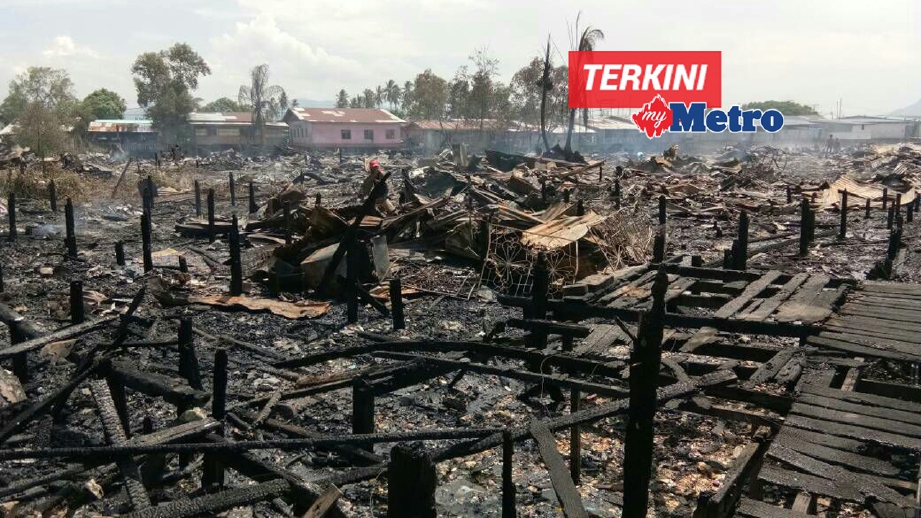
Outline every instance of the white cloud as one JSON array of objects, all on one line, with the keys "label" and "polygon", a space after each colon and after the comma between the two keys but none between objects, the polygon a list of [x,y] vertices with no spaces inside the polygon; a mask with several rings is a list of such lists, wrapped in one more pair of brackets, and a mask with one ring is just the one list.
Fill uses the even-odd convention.
[{"label": "white cloud", "polygon": [[57,58],[66,58],[78,56],[93,58],[98,58],[101,56],[89,46],[83,46],[77,45],[71,37],[67,35],[61,35],[54,38],[51,46],[42,52],[43,56],[50,59]]}]

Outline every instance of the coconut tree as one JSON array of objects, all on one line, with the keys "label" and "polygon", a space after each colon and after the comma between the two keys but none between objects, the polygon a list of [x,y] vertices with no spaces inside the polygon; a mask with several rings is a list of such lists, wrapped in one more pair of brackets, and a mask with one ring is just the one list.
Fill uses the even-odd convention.
[{"label": "coconut tree", "polygon": [[392,110],[399,104],[401,92],[399,85],[395,81],[391,79],[387,83],[384,88],[384,92],[387,100]]},{"label": "coconut tree", "polygon": [[377,108],[380,108],[382,104],[386,98],[386,92],[382,86],[378,85],[374,92],[374,101]]},{"label": "coconut tree", "polygon": [[253,125],[260,137],[260,144],[264,146],[264,129],[266,120],[277,120],[283,99],[287,102],[286,96],[282,87],[269,84],[269,68],[267,64],[261,64],[251,69],[251,85],[241,85],[238,96],[238,102],[251,106],[253,117]]},{"label": "coconut tree", "polygon": [[[581,13],[579,13],[571,36],[579,34],[578,43],[578,45],[574,45],[574,50],[583,51],[593,51],[597,43],[604,38],[604,33],[599,29],[588,26],[580,33],[579,32],[579,24]],[[577,109],[570,109],[569,123],[565,147],[565,151],[567,155],[572,154],[571,143]],[[588,118],[588,110],[584,108],[582,114],[584,123],[587,124]]]}]

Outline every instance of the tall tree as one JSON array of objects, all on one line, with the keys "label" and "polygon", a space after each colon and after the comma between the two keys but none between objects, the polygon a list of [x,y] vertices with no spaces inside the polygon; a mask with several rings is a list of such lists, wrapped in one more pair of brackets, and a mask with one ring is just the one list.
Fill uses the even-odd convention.
[{"label": "tall tree", "polygon": [[210,113],[233,112],[243,112],[251,110],[249,104],[241,104],[227,97],[221,97],[201,107],[198,111]]},{"label": "tall tree", "polygon": [[498,60],[490,56],[486,47],[477,50],[470,58],[475,69],[470,82],[470,90],[468,100],[468,108],[469,116],[479,121],[480,130],[482,131],[485,119],[493,118],[496,98],[496,85],[494,79],[498,72]]},{"label": "tall tree", "polygon": [[448,97],[448,86],[445,80],[433,73],[431,69],[427,69],[422,73],[416,76],[412,90],[412,103],[409,115],[417,119],[424,119],[443,120],[446,114],[446,105]]},{"label": "tall tree", "polygon": [[401,107],[403,112],[408,114],[411,110],[413,102],[413,81],[405,81],[402,92]]},{"label": "tall tree", "polygon": [[[579,34],[579,22],[582,13],[578,13],[573,33],[579,35],[578,44],[574,50],[583,51],[593,51],[598,41],[604,39],[604,34],[601,30],[588,26]],[[572,153],[571,143],[576,113],[577,109],[571,109],[565,147],[565,151],[567,155]],[[588,109],[583,109],[583,123],[587,123],[588,115]]]},{"label": "tall tree", "polygon": [[78,101],[73,93],[74,87],[68,73],[64,70],[45,67],[29,67],[26,71],[18,75],[9,83],[8,94],[0,106],[0,121],[7,123],[15,122],[24,111],[30,103],[36,102],[46,109],[53,111],[57,117],[69,116]]},{"label": "tall tree", "polygon": [[349,108],[349,98],[348,94],[345,89],[341,89],[337,94],[335,108]]},{"label": "tall tree", "polygon": [[102,119],[121,119],[126,109],[126,104],[124,99],[116,93],[103,88],[101,88],[88,95],[77,105],[76,110],[75,132],[81,135],[86,133],[89,125],[93,120]]},{"label": "tall tree", "polygon": [[448,94],[446,111],[449,118],[457,119],[466,118],[471,114],[468,111],[468,103],[470,95],[470,78],[467,66],[460,66],[456,72],[454,77],[448,85]]},{"label": "tall tree", "polygon": [[364,99],[362,95],[357,95],[353,97],[352,97],[350,101],[349,102],[349,107],[352,108],[362,108],[364,103]]},{"label": "tall tree", "polygon": [[139,55],[131,69],[138,94],[138,102],[152,120],[154,126],[161,131],[161,135],[168,139],[184,136],[186,130],[185,123],[187,117],[198,105],[191,92],[197,90],[199,77],[209,75],[211,71],[201,56],[186,43],[177,43],[168,49],[157,52],[149,52]]},{"label": "tall tree", "polygon": [[377,103],[375,91],[369,89],[365,89],[362,94],[363,100],[363,108],[375,108],[378,103]]},{"label": "tall tree", "polygon": [[386,97],[386,94],[384,88],[378,84],[374,92],[374,98],[377,109],[381,107]]},{"label": "tall tree", "polygon": [[392,79],[387,82],[384,88],[384,94],[387,101],[390,105],[391,109],[395,109],[398,104],[400,100],[401,91],[399,85]]},{"label": "tall tree", "polygon": [[284,89],[279,86],[269,84],[269,64],[262,64],[253,68],[250,73],[251,79],[250,85],[241,85],[237,99],[239,103],[248,103],[251,107],[253,118],[253,125],[260,138],[260,144],[265,145],[264,131],[266,120],[276,121],[282,108],[280,101],[284,100],[286,109],[287,99]]}]

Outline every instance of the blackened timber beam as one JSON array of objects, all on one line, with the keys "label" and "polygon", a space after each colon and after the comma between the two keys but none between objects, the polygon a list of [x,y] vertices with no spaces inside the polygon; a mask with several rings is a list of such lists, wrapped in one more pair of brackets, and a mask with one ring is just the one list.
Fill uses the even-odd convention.
[{"label": "blackened timber beam", "polygon": [[238,507],[263,501],[286,495],[291,491],[291,485],[285,479],[277,479],[271,481],[241,488],[234,488],[229,490],[192,499],[182,499],[178,500],[125,515],[129,518],[184,518],[196,516],[215,516],[222,512]]},{"label": "blackened timber beam", "polygon": [[591,393],[614,397],[624,397],[629,393],[625,388],[609,385],[578,380],[562,374],[542,374],[520,369],[494,366],[463,361],[417,355],[407,353],[379,352],[374,355],[381,357],[404,360],[422,360],[438,366],[496,375],[533,383],[541,383],[545,386],[554,386],[565,389],[576,389],[587,393]]},{"label": "blackened timber beam", "polygon": [[703,503],[694,514],[695,518],[722,518],[731,516],[733,510],[741,497],[744,487],[760,468],[764,454],[769,444],[767,440],[771,432],[766,428],[759,428],[755,434],[755,440],[744,446],[741,453],[734,459],[718,491]]},{"label": "blackened timber beam", "polygon": [[576,488],[563,460],[557,448],[557,443],[550,430],[544,423],[537,421],[531,424],[530,433],[537,443],[541,457],[549,472],[553,488],[561,504],[563,515],[568,518],[587,518],[588,514],[583,506],[580,494]]},{"label": "blackened timber beam", "polygon": [[[107,441],[115,447],[127,444],[127,437],[123,429],[107,384],[102,380],[97,380],[90,383],[90,387]],[[119,457],[117,464],[124,480],[129,502],[134,509],[143,509],[151,506],[151,501],[141,480],[140,472],[134,459],[130,457]]]},{"label": "blackened timber beam", "polygon": [[580,325],[559,322],[551,320],[541,319],[526,319],[512,318],[507,321],[507,325],[516,328],[532,331],[540,331],[547,334],[553,334],[581,338],[587,337],[591,331],[588,327]]},{"label": "blackened timber beam", "polygon": [[0,361],[18,354],[31,352],[40,349],[50,343],[76,337],[98,329],[116,320],[116,317],[109,317],[101,319],[85,322],[81,324],[66,327],[51,333],[41,335],[7,348],[0,349]]},{"label": "blackened timber beam", "polygon": [[112,361],[110,371],[111,376],[126,387],[153,396],[162,397],[172,404],[179,406],[196,406],[206,403],[210,398],[210,393],[193,389],[186,381],[159,374],[144,372],[124,361]]}]

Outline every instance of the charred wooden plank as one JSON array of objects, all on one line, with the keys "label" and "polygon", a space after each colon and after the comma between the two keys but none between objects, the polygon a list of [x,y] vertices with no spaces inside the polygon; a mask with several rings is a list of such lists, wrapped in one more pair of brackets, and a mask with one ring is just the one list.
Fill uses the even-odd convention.
[{"label": "charred wooden plank", "polygon": [[921,426],[914,425],[879,417],[874,417],[810,405],[798,402],[791,409],[792,413],[809,417],[842,423],[896,433],[904,436],[921,438]]},{"label": "charred wooden plank", "polygon": [[821,303],[818,299],[829,280],[828,276],[821,274],[814,274],[801,286],[799,290],[795,293],[778,308],[775,315],[775,319],[780,322],[802,321],[808,323],[816,322],[828,316],[831,312],[831,308]]},{"label": "charred wooden plank", "polygon": [[911,450],[921,450],[921,441],[915,438],[876,430],[854,425],[826,421],[798,415],[789,415],[786,420],[786,424],[801,428],[864,441],[869,441],[888,446]]},{"label": "charred wooden plank", "polygon": [[853,453],[859,453],[868,450],[868,445],[861,441],[808,430],[795,427],[787,423],[781,430],[778,436],[790,436],[800,441],[805,441],[817,445],[842,451]]},{"label": "charred wooden plank", "polygon": [[564,516],[571,518],[589,517],[584,508],[580,495],[576,488],[561,456],[558,450],[556,441],[547,425],[538,421],[531,424],[530,429],[531,434],[537,443],[541,457],[549,472],[553,488],[561,504]]},{"label": "charred wooden plank", "polygon": [[862,345],[850,342],[828,338],[819,335],[809,337],[807,343],[811,345],[842,351],[857,356],[883,358],[887,359],[921,363],[921,354],[912,354],[880,348]]},{"label": "charred wooden plank", "polygon": [[865,393],[875,394],[881,396],[893,398],[893,397],[917,403],[921,403],[921,388],[914,386],[908,385],[861,378],[856,383],[855,390]]},{"label": "charred wooden plank", "polygon": [[271,481],[245,487],[233,489],[192,499],[181,499],[125,515],[129,518],[187,518],[197,516],[215,516],[220,513],[234,508],[267,500],[288,494],[291,490],[290,484],[286,480],[278,479]]},{"label": "charred wooden plank", "polygon": [[782,287],[778,292],[763,302],[754,310],[740,314],[739,317],[745,320],[751,320],[758,321],[766,319],[785,301],[805,282],[809,275],[805,273],[800,273],[795,275],[786,283]]},{"label": "charred wooden plank", "polygon": [[512,318],[507,321],[507,325],[516,328],[532,331],[540,331],[549,334],[555,334],[580,338],[588,337],[591,331],[588,327],[576,324],[572,324],[543,319],[526,319]]},{"label": "charred wooden plank", "polygon": [[211,398],[209,393],[191,388],[186,381],[158,374],[144,372],[124,361],[112,361],[110,372],[111,376],[126,387],[153,396],[162,397],[172,404],[179,406],[197,406],[205,403]]},{"label": "charred wooden plank", "polygon": [[763,292],[769,286],[781,276],[781,272],[772,270],[767,272],[762,276],[749,284],[741,294],[719,309],[714,316],[718,318],[728,318],[734,315],[753,299]]},{"label": "charred wooden plank", "polygon": [[612,324],[592,324],[590,334],[576,346],[574,351],[577,355],[596,354],[602,354],[606,353],[608,348],[619,342],[627,343],[629,339],[619,326]]},{"label": "charred wooden plank", "polygon": [[798,399],[798,402],[804,403],[809,405],[867,416],[888,419],[921,426],[921,415],[914,413],[877,406],[873,406],[849,402],[845,400],[818,396],[807,393],[803,393]]},{"label": "charred wooden plank", "polygon": [[754,374],[742,385],[749,388],[769,381],[777,375],[780,371],[799,350],[791,347],[778,352],[772,359],[762,364]]},{"label": "charred wooden plank", "polygon": [[822,461],[877,475],[888,476],[897,476],[900,470],[889,463],[876,458],[870,457],[817,444],[798,439],[795,434],[785,433],[780,433],[774,439],[773,443],[783,446]]},{"label": "charred wooden plank", "polygon": [[16,355],[33,351],[40,349],[46,345],[55,342],[73,338],[100,328],[116,320],[117,317],[109,317],[101,319],[85,322],[81,324],[66,327],[48,334],[43,335],[0,350],[0,360],[2,360]]},{"label": "charred wooden plank", "polygon": [[802,390],[807,393],[840,400],[867,405],[873,405],[906,412],[921,413],[921,404],[910,401],[861,392],[844,391],[818,386],[814,384],[804,384]]},{"label": "charred wooden plank", "polygon": [[765,465],[759,472],[759,479],[775,485],[822,495],[851,502],[864,503],[864,496],[853,486],[841,484],[820,477]]},{"label": "charred wooden plank", "polygon": [[736,511],[736,516],[748,518],[808,518],[810,515],[779,507],[763,502],[746,498],[742,498],[739,506]]},{"label": "charred wooden plank", "polygon": [[[741,453],[734,459],[730,468],[717,491],[706,503],[706,517],[711,518],[729,516],[731,510],[739,500],[746,484],[752,476],[760,468],[763,455],[767,447],[767,443],[763,441],[749,443],[744,446]],[[769,434],[769,430],[764,430],[764,435]]]}]

